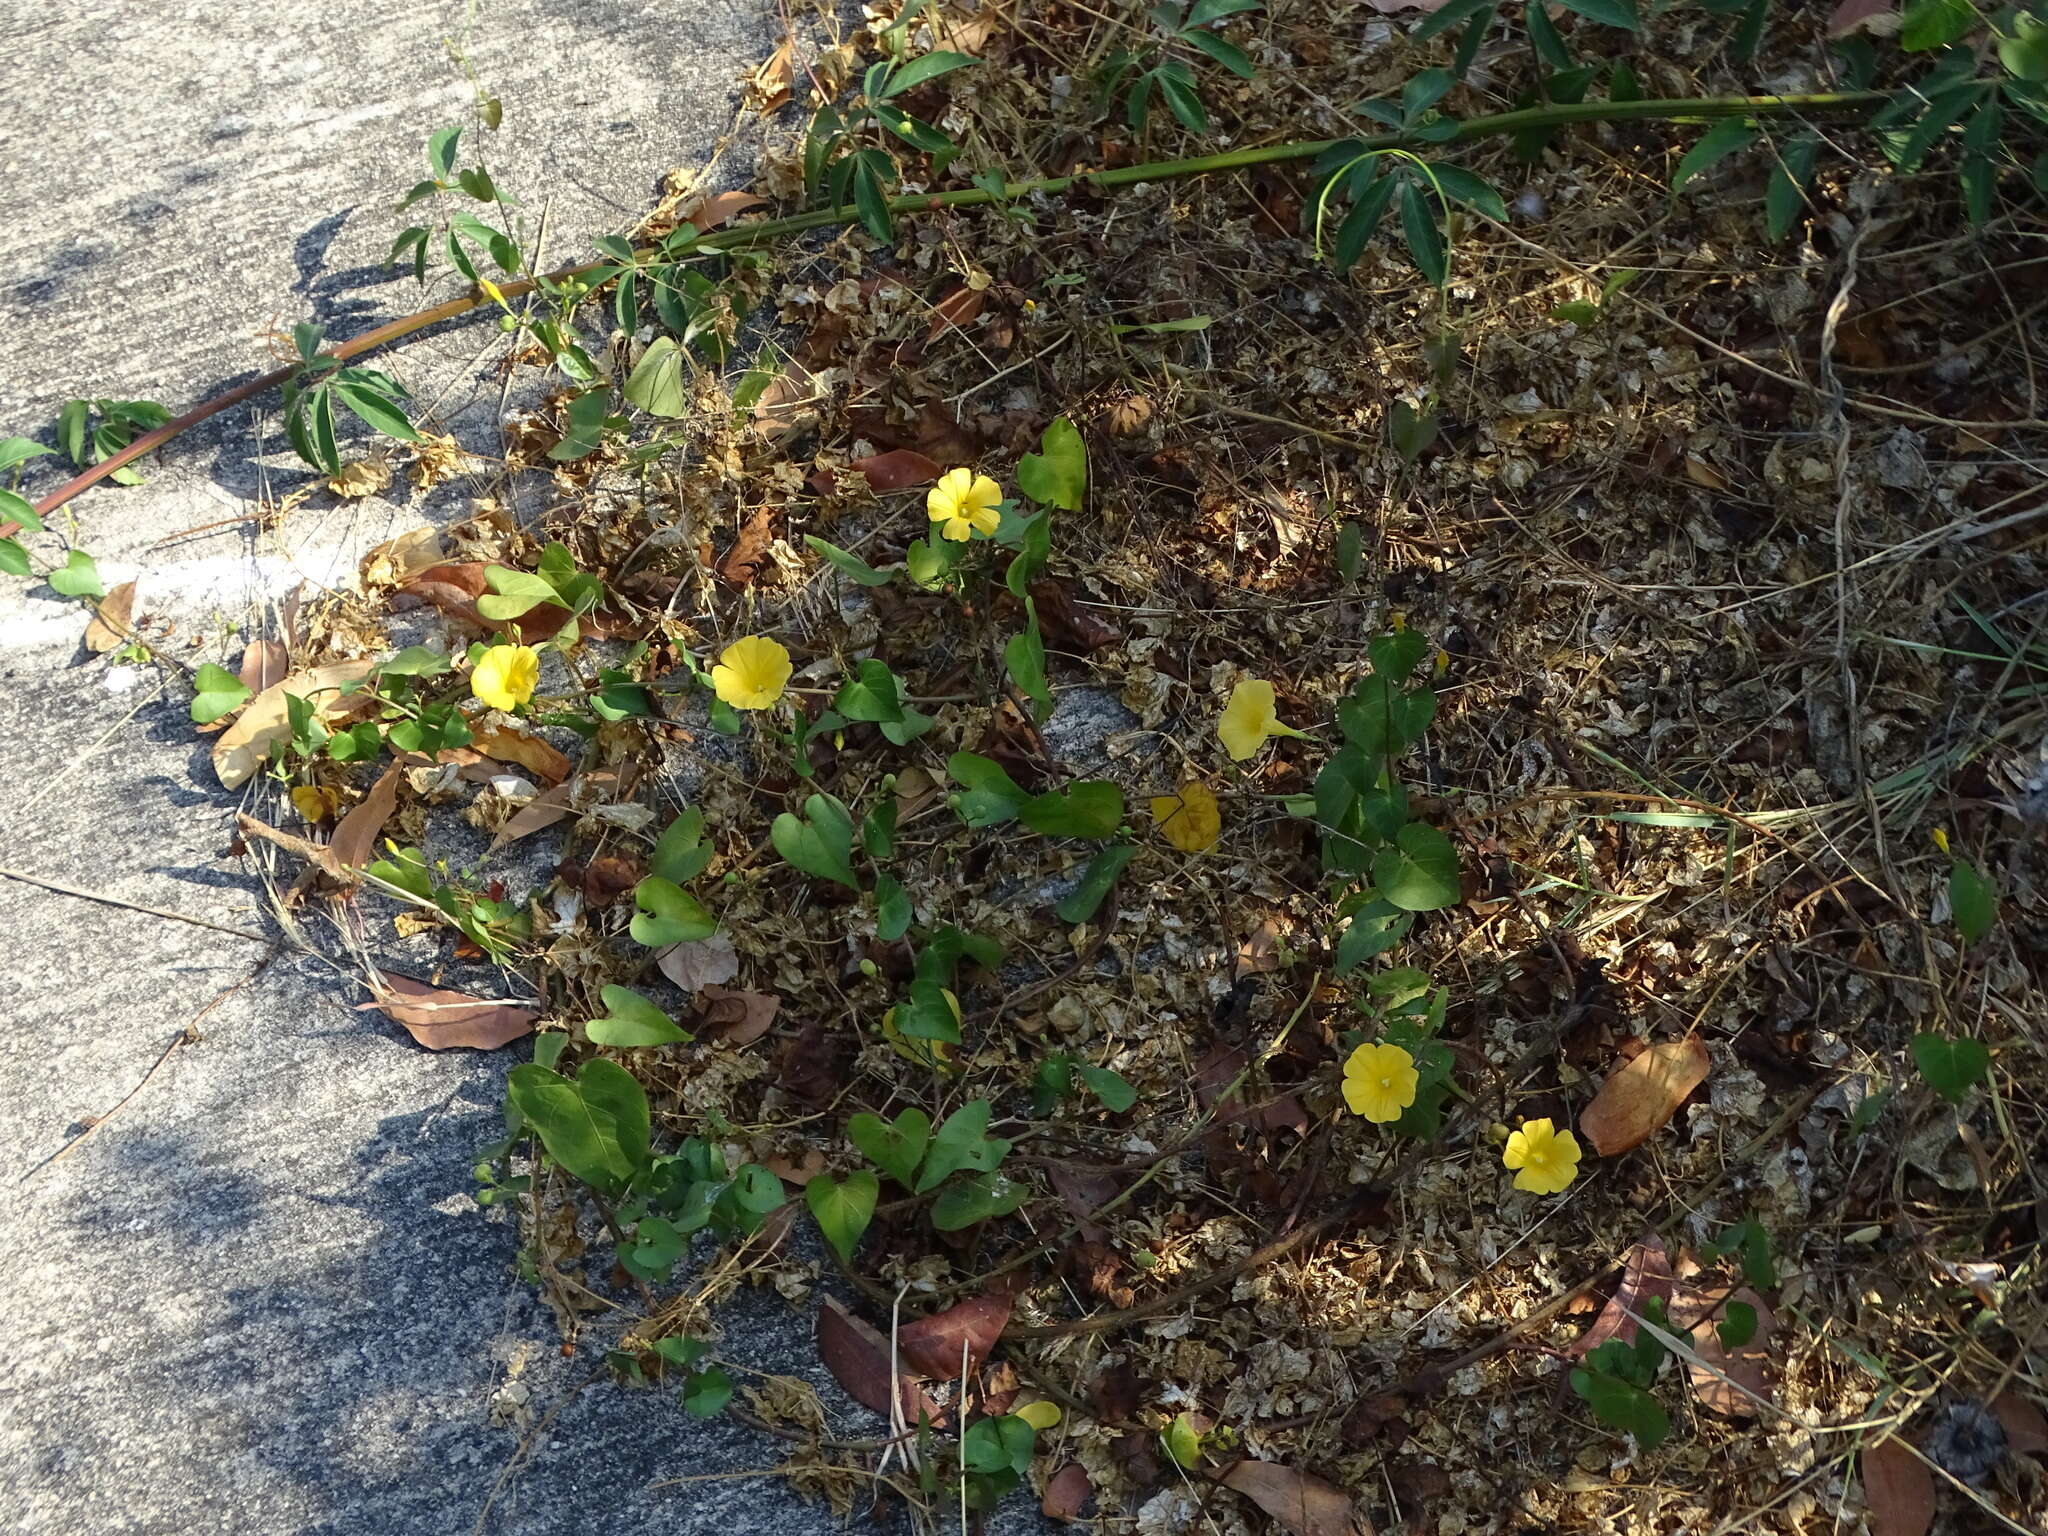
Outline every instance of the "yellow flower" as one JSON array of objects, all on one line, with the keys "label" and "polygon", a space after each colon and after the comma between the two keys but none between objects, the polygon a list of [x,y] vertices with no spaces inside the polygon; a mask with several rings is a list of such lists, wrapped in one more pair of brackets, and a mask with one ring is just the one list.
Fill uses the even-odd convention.
[{"label": "yellow flower", "polygon": [[1303,733],[1281,723],[1277,718],[1274,686],[1269,682],[1256,679],[1243,679],[1236,684],[1218,725],[1218,735],[1233,760],[1243,761],[1255,755],[1270,736],[1277,735],[1300,737]]},{"label": "yellow flower", "polygon": [[1503,1162],[1508,1169],[1517,1171],[1514,1184],[1515,1189],[1538,1194],[1555,1194],[1568,1187],[1576,1176],[1581,1153],[1575,1137],[1570,1130],[1557,1131],[1549,1118],[1529,1120],[1508,1137],[1503,1153]]},{"label": "yellow flower", "polygon": [[1150,809],[1164,839],[1172,846],[1184,852],[1195,853],[1208,850],[1217,843],[1220,833],[1220,810],[1214,793],[1200,781],[1189,781],[1176,794],[1151,798]]},{"label": "yellow flower", "polygon": [[730,645],[710,672],[716,697],[737,710],[759,710],[769,708],[781,697],[793,670],[789,654],[779,642],[763,636],[748,636]]},{"label": "yellow flower", "polygon": [[488,648],[477,662],[472,673],[471,684],[473,695],[493,709],[509,711],[528,703],[537,688],[540,668],[539,653],[531,647],[516,645],[498,645]]},{"label": "yellow flower", "polygon": [[992,478],[975,473],[967,467],[957,467],[947,472],[927,494],[927,507],[930,520],[941,525],[939,532],[948,541],[965,542],[977,533],[985,537],[993,535],[1000,523],[998,507],[1002,500],[1002,490]]},{"label": "yellow flower", "polygon": [[502,306],[505,302],[504,295],[497,285],[488,278],[478,278],[478,285],[483,294],[493,302]]},{"label": "yellow flower", "polygon": [[1359,1046],[1345,1062],[1342,1090],[1346,1102],[1351,1111],[1377,1124],[1394,1122],[1415,1102],[1420,1077],[1411,1054],[1400,1046],[1386,1043],[1367,1043]]}]

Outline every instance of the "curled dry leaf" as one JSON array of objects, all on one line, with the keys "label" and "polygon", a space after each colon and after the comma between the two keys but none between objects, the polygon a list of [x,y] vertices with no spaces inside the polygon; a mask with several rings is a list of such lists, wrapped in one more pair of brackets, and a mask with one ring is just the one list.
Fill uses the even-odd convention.
[{"label": "curled dry leaf", "polygon": [[736,587],[745,587],[751,584],[768,558],[774,535],[775,508],[764,506],[756,510],[741,530],[735,543],[720,567],[720,576],[729,584]]},{"label": "curled dry leaf", "polygon": [[1355,1507],[1346,1491],[1317,1477],[1279,1464],[1246,1458],[1234,1464],[1218,1479],[1227,1487],[1247,1497],[1294,1536],[1373,1536],[1369,1520]]},{"label": "curled dry leaf", "polygon": [[944,1416],[911,1374],[892,1373],[888,1339],[868,1323],[852,1314],[834,1297],[826,1295],[819,1313],[816,1334],[820,1358],[834,1378],[854,1399],[879,1414],[889,1415],[892,1376],[904,1418],[914,1425],[922,1413],[936,1423]]},{"label": "curled dry leaf", "polygon": [[739,964],[731,937],[720,931],[703,940],[678,943],[666,947],[657,954],[657,966],[667,978],[686,993],[695,993],[705,988],[730,981],[738,974]]},{"label": "curled dry leaf", "polygon": [[1048,1479],[1042,1497],[1042,1513],[1049,1518],[1070,1524],[1082,1518],[1086,1507],[1093,1494],[1092,1484],[1085,1467],[1078,1463],[1070,1463],[1057,1471]]},{"label": "curled dry leaf", "polygon": [[948,329],[965,327],[980,314],[986,302],[986,291],[959,285],[939,299],[933,306],[934,317],[928,329],[926,340],[931,341]]},{"label": "curled dry leaf", "polygon": [[936,481],[942,473],[940,466],[924,454],[908,449],[897,449],[853,461],[850,467],[860,472],[875,492],[884,493],[904,490]]},{"label": "curled dry leaf", "polygon": [[491,846],[491,851],[552,825],[571,813],[574,784],[564,782],[544,791],[525,804],[500,827]]},{"label": "curled dry leaf", "polygon": [[958,1379],[961,1367],[963,1342],[967,1347],[969,1369],[976,1368],[988,1357],[1010,1316],[1014,1298],[1006,1292],[991,1292],[963,1301],[948,1309],[898,1328],[898,1349],[903,1360],[923,1374],[936,1379]]},{"label": "curled dry leaf", "polygon": [[1841,0],[1830,14],[1827,31],[1830,38],[1841,38],[1863,29],[1880,30],[1875,24],[1893,14],[1897,8],[1897,0]]},{"label": "curled dry leaf", "polygon": [[2048,1455],[2048,1420],[2036,1406],[2014,1390],[2008,1389],[1990,1402],[1989,1407],[2006,1431],[2009,1449],[2017,1453],[2037,1457]]},{"label": "curled dry leaf", "polygon": [[709,984],[701,992],[704,1028],[716,1033],[719,1043],[737,1049],[757,1041],[771,1028],[782,1001],[777,994],[727,989]]},{"label": "curled dry leaf", "polygon": [[363,585],[371,588],[401,586],[444,562],[446,558],[438,530],[423,526],[403,533],[374,547],[363,559],[359,569]]},{"label": "curled dry leaf", "polygon": [[1613,1338],[1633,1345],[1638,1332],[1637,1321],[1653,1296],[1670,1305],[1674,1288],[1674,1274],[1669,1255],[1660,1237],[1651,1236],[1638,1243],[1628,1256],[1619,1285],[1591,1327],[1571,1347],[1570,1354],[1581,1357]]},{"label": "curled dry leaf", "polygon": [[96,654],[103,654],[121,647],[134,638],[132,616],[137,584],[131,580],[116,585],[100,599],[84,633],[84,643],[87,649]]},{"label": "curled dry leaf", "polygon": [[1122,637],[1116,627],[1095,612],[1079,605],[1066,585],[1049,577],[1030,582],[1029,591],[1048,640],[1058,649],[1084,655],[1117,642]]},{"label": "curled dry leaf", "polygon": [[236,789],[249,780],[265,760],[273,743],[290,738],[286,698],[293,695],[311,701],[322,718],[333,719],[355,703],[340,696],[338,689],[367,675],[372,664],[366,659],[313,668],[284,678],[253,698],[212,748],[212,759],[218,780],[226,789]]},{"label": "curled dry leaf", "polygon": [[1650,1046],[1611,1075],[1582,1114],[1578,1125],[1601,1157],[1612,1157],[1633,1149],[1665,1125],[1688,1096],[1709,1074],[1711,1063],[1704,1045],[1694,1036],[1683,1040]]},{"label": "curled dry leaf", "polygon": [[755,109],[765,115],[777,111],[789,101],[793,67],[794,38],[786,35],[774,52],[755,71],[749,80]]},{"label": "curled dry leaf", "polygon": [[775,440],[793,430],[813,414],[813,404],[819,393],[817,382],[809,369],[792,358],[765,388],[753,407],[752,420],[755,431],[764,439]]},{"label": "curled dry leaf", "polygon": [[1872,1536],[1924,1536],[1932,1525],[1936,1511],[1935,1489],[1932,1473],[1921,1457],[1894,1435],[1863,1451],[1861,1468],[1868,1523]]},{"label": "curled dry leaf", "polygon": [[559,785],[568,777],[573,765],[565,755],[542,738],[527,733],[502,718],[474,725],[472,745],[477,752],[503,763],[512,763],[527,769],[551,786]]},{"label": "curled dry leaf", "polygon": [[266,638],[253,640],[246,646],[239,666],[239,680],[254,694],[259,694],[282,680],[288,674],[288,658],[286,648],[280,640]]},{"label": "curled dry leaf", "polygon": [[[766,198],[737,190],[715,193],[685,215],[685,219],[702,235],[718,228],[750,209],[765,205]],[[785,63],[785,84],[787,79],[787,67]]]},{"label": "curled dry leaf", "polygon": [[324,863],[329,873],[352,882],[356,873],[369,862],[375,853],[379,836],[395,809],[402,770],[394,765],[378,778],[364,797],[339,822],[328,844]]},{"label": "curled dry leaf", "polygon": [[535,1011],[504,1001],[488,1000],[440,988],[410,976],[372,971],[370,980],[374,1001],[359,1007],[379,1009],[408,1030],[417,1042],[433,1050],[461,1047],[492,1049],[530,1033],[538,1016]]}]

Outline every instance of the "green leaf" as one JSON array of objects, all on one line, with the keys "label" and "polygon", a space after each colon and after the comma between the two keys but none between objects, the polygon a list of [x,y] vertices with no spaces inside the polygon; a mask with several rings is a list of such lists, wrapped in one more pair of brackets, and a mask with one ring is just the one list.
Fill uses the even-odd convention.
[{"label": "green leaf", "polygon": [[1264,0],[1196,0],[1186,19],[1182,32],[1208,26],[1231,15],[1262,10]]},{"label": "green leaf", "polygon": [[851,552],[830,543],[815,535],[805,535],[805,541],[809,547],[843,574],[862,586],[877,587],[888,584],[892,572],[875,569]]},{"label": "green leaf", "polygon": [[25,577],[29,575],[31,568],[27,551],[18,540],[11,537],[0,538],[0,571],[10,575]]},{"label": "green leaf", "polygon": [[930,1140],[931,1124],[924,1111],[907,1107],[891,1124],[870,1113],[857,1113],[850,1118],[847,1129],[849,1138],[868,1160],[907,1190],[914,1189],[918,1168],[922,1162]]},{"label": "green leaf", "polygon": [[1974,84],[1966,84],[1935,93],[1924,113],[1895,151],[1896,163],[1902,171],[1916,170],[1928,154],[1970,110],[1981,94]]},{"label": "green leaf", "polygon": [[430,170],[436,179],[446,181],[453,175],[457,145],[463,129],[459,126],[440,129],[430,136],[426,146],[426,157]]},{"label": "green leaf", "polygon": [[869,157],[875,151],[861,151],[852,162],[852,187],[855,206],[862,225],[873,238],[885,244],[893,241],[894,227],[881,172]]},{"label": "green leaf", "polygon": [[1805,190],[1811,179],[1820,141],[1817,134],[1806,131],[1786,145],[1772,169],[1766,189],[1766,228],[1768,238],[1774,243],[1781,241],[1789,233],[1805,206]]},{"label": "green leaf", "polygon": [[662,335],[650,343],[624,385],[623,398],[651,415],[667,419],[680,419],[688,413],[683,383],[684,354],[673,336]]},{"label": "green leaf", "polygon": [[1135,1103],[1136,1089],[1116,1071],[1078,1062],[1076,1068],[1082,1081],[1108,1109],[1118,1114],[1128,1111]]},{"label": "green leaf", "polygon": [[1340,529],[1336,543],[1335,557],[1338,573],[1347,583],[1356,581],[1362,568],[1363,548],[1363,535],[1359,524],[1353,520],[1346,520]]},{"label": "green leaf", "polygon": [[205,663],[198,668],[194,676],[195,694],[190,711],[190,718],[197,724],[208,724],[237,708],[252,696],[252,691],[235,675],[214,663]]},{"label": "green leaf", "polygon": [[344,375],[337,378],[332,389],[353,413],[377,431],[398,440],[410,442],[419,442],[419,434],[402,410],[388,397],[362,381],[346,378],[348,370],[344,370]]},{"label": "green leaf", "polygon": [[1911,0],[1905,7],[1898,35],[1900,47],[1907,52],[1923,52],[1942,48],[1957,41],[1974,29],[1980,18],[1971,0]]},{"label": "green leaf", "polygon": [[1405,682],[1429,654],[1429,643],[1420,633],[1413,630],[1399,630],[1382,635],[1369,642],[1368,653],[1373,672],[1395,683]]},{"label": "green leaf", "polygon": [[1016,468],[1019,488],[1038,505],[1073,512],[1081,512],[1087,484],[1087,457],[1084,439],[1065,415],[1055,417],[1042,434],[1038,452],[1022,455]]},{"label": "green leaf", "polygon": [[713,850],[703,837],[704,819],[702,811],[692,807],[684,810],[673,820],[658,840],[648,862],[649,872],[678,886],[685,885],[702,873],[710,861]]},{"label": "green leaf", "polygon": [[1751,124],[1740,120],[1728,120],[1716,124],[1707,130],[1680,160],[1671,180],[1672,191],[1676,193],[1689,181],[1722,159],[1747,147],[1759,138],[1758,130]]},{"label": "green leaf", "polygon": [[1363,962],[1390,950],[1411,930],[1415,919],[1412,912],[1403,911],[1381,897],[1354,913],[1338,944],[1335,959],[1336,975],[1347,975]]},{"label": "green leaf", "polygon": [[585,1063],[575,1081],[534,1063],[514,1067],[508,1076],[508,1100],[521,1117],[540,1137],[549,1155],[575,1178],[600,1190],[620,1190],[648,1162],[650,1125],[646,1094],[630,1073],[608,1059],[595,1058]]},{"label": "green leaf", "polygon": [[1442,197],[1464,204],[1496,222],[1506,223],[1508,217],[1505,203],[1498,192],[1479,176],[1458,166],[1443,162],[1431,162],[1428,168]]},{"label": "green leaf", "polygon": [[1400,112],[1404,124],[1412,125],[1435,106],[1457,83],[1451,71],[1441,68],[1426,68],[1409,77],[1402,90]]},{"label": "green leaf", "polygon": [[714,1365],[694,1373],[686,1379],[681,1398],[685,1411],[698,1420],[712,1419],[726,1407],[733,1393],[733,1384],[728,1374],[721,1368]]},{"label": "green leaf", "polygon": [[1407,400],[1397,398],[1391,404],[1388,415],[1389,435],[1396,452],[1406,464],[1413,465],[1436,440],[1438,433],[1438,418],[1435,409],[1427,407],[1419,410]]},{"label": "green leaf", "polygon": [[1448,279],[1448,258],[1443,238],[1423,187],[1413,182],[1405,182],[1401,191],[1401,214],[1404,234],[1410,253],[1418,268],[1435,285],[1442,288]]},{"label": "green leaf", "polygon": [[892,874],[882,873],[877,878],[875,889],[877,909],[877,938],[884,942],[894,942],[908,931],[914,916],[912,904],[900,882]]},{"label": "green leaf", "polygon": [[891,796],[886,796],[863,817],[860,834],[861,846],[870,857],[878,861],[893,857],[900,804]]},{"label": "green leaf", "polygon": [[1668,1436],[1670,1428],[1668,1416],[1658,1401],[1642,1388],[1601,1370],[1573,1369],[1570,1379],[1573,1390],[1589,1404],[1598,1418],[1611,1427],[1632,1434],[1643,1450],[1653,1449]]},{"label": "green leaf", "polygon": [[1746,1345],[1755,1337],[1758,1321],[1756,1309],[1752,1304],[1730,1300],[1726,1306],[1724,1319],[1716,1324],[1716,1333],[1724,1350],[1735,1351]]},{"label": "green leaf", "polygon": [[1640,24],[1633,8],[1626,0],[1556,0],[1562,7],[1601,24],[1633,32],[1637,30]]},{"label": "green leaf", "polygon": [[1103,849],[1090,861],[1075,889],[1058,903],[1055,910],[1061,921],[1078,924],[1092,918],[1106,895],[1136,852],[1135,844],[1114,844]]},{"label": "green leaf", "polygon": [[[1540,58],[1553,70],[1568,71],[1574,69],[1573,61],[1541,0],[1531,0],[1526,10],[1526,24],[1532,46]],[[1553,91],[1551,99],[1558,99]]]},{"label": "green leaf", "polygon": [[1000,825],[1015,819],[1032,797],[1018,786],[1007,772],[993,760],[971,753],[962,752],[951,755],[947,764],[948,775],[962,787],[956,809],[968,827],[977,828]]},{"label": "green leaf", "polygon": [[1987,95],[1972,114],[1963,134],[1963,161],[1959,175],[1964,194],[1967,217],[1973,226],[1982,226],[1991,216],[1998,172],[1997,159],[2002,108],[1996,95]]},{"label": "green leaf", "polygon": [[493,565],[486,568],[485,579],[492,592],[477,598],[477,609],[483,617],[496,621],[516,619],[538,605],[558,603],[560,595],[547,580],[538,575]]},{"label": "green leaf", "polygon": [[859,1169],[840,1181],[822,1173],[805,1184],[805,1200],[824,1237],[843,1262],[850,1264],[854,1250],[871,1221],[878,1201],[879,1181],[873,1173]]},{"label": "green leaf", "polygon": [[1017,686],[1031,701],[1034,722],[1042,724],[1052,711],[1053,703],[1046,668],[1046,653],[1036,615],[1034,601],[1026,597],[1027,627],[1022,633],[1012,637],[1006,644],[1004,654],[1006,670]]},{"label": "green leaf", "polygon": [[0,473],[5,471],[31,458],[52,454],[53,450],[32,440],[17,436],[0,440]]},{"label": "green leaf", "polygon": [[1953,919],[1960,934],[1967,943],[1975,943],[1989,933],[1998,918],[1998,896],[1996,887],[1970,863],[1959,859],[1953,862],[1948,883],[1948,891]]},{"label": "green leaf", "polygon": [[1199,1466],[1201,1459],[1201,1438],[1187,1413],[1178,1414],[1162,1434],[1162,1443],[1170,1458],[1181,1468],[1192,1470]]},{"label": "green leaf", "polygon": [[1929,1032],[1915,1035],[1911,1043],[1912,1055],[1922,1078],[1943,1098],[1952,1104],[1960,1105],[1971,1089],[1987,1075],[1991,1063],[1988,1048],[1980,1041],[1966,1037],[1948,1037]]},{"label": "green leaf", "polygon": [[629,926],[630,937],[648,948],[664,948],[675,943],[692,942],[710,937],[717,929],[717,921],[696,897],[673,882],[656,875],[648,875],[635,888],[636,912]]},{"label": "green leaf", "polygon": [[601,996],[608,1016],[591,1020],[586,1027],[589,1039],[595,1044],[618,1048],[638,1048],[690,1041],[694,1036],[681,1028],[663,1011],[642,995],[623,986],[607,985],[602,988]]},{"label": "green leaf", "polygon": [[1381,222],[1398,184],[1398,178],[1383,173],[1375,163],[1373,178],[1354,199],[1351,207],[1338,229],[1333,248],[1333,264],[1338,272],[1348,271],[1357,261]]},{"label": "green leaf", "polygon": [[973,1100],[962,1106],[944,1121],[933,1134],[916,1187],[918,1194],[930,1191],[955,1172],[963,1170],[993,1172],[1011,1146],[1007,1141],[987,1138],[986,1132],[993,1105],[987,1100]]},{"label": "green leaf", "polygon": [[777,816],[771,828],[771,842],[780,856],[792,866],[816,878],[829,880],[856,891],[860,890],[851,863],[853,825],[850,811],[834,796],[815,793],[805,800],[803,819],[786,812]]},{"label": "green leaf", "polygon": [[1124,803],[1121,789],[1112,781],[1088,780],[1028,800],[1018,811],[1026,827],[1043,835],[1101,839],[1114,835],[1124,816]]},{"label": "green leaf", "polygon": [[1240,78],[1250,80],[1255,77],[1255,68],[1242,50],[1213,33],[1198,30],[1183,32],[1181,36],[1185,42],[1199,50]]},{"label": "green leaf", "polygon": [[1051,513],[1047,511],[1018,521],[1017,550],[1005,572],[1005,587],[1021,601],[1027,599],[1029,583],[1043,571],[1049,560],[1051,533]]},{"label": "green leaf", "polygon": [[1455,904],[1460,894],[1459,866],[1455,848],[1446,834],[1423,822],[1410,822],[1402,827],[1393,842],[1374,857],[1372,873],[1374,883],[1386,900],[1406,911],[1415,912],[1435,910]]},{"label": "green leaf", "polygon": [[18,523],[22,529],[33,532],[44,532],[44,524],[32,505],[26,498],[11,490],[0,489],[0,517]]},{"label": "green leaf", "polygon": [[1177,120],[1191,132],[1206,133],[1209,126],[1206,111],[1196,90],[1191,72],[1182,61],[1168,57],[1153,72],[1160,95]]},{"label": "green leaf", "polygon": [[885,100],[902,94],[932,79],[979,62],[974,57],[961,53],[942,50],[936,50],[909,62],[891,74],[886,84],[878,94],[880,99]]},{"label": "green leaf", "polygon": [[74,597],[105,597],[105,592],[95,562],[90,555],[81,550],[73,549],[69,554],[65,565],[48,573],[46,580],[53,589],[62,595]]},{"label": "green leaf", "polygon": [[941,1231],[958,1231],[982,1221],[1013,1212],[1025,1202],[1030,1192],[1027,1185],[999,1173],[990,1172],[973,1175],[948,1186],[933,1204],[931,1217],[934,1227]]},{"label": "green leaf", "polygon": [[1409,35],[1411,42],[1423,42],[1494,8],[1495,0],[1452,0],[1449,4],[1423,18]]}]

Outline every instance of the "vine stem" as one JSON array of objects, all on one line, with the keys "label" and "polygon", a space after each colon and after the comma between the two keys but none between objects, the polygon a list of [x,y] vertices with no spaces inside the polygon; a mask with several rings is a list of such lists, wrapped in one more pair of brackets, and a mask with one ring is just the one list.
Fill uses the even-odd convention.
[{"label": "vine stem", "polygon": [[[1646,120],[1705,122],[1745,117],[1776,118],[1850,114],[1874,109],[1889,99],[1884,92],[1862,91],[1771,96],[1732,96],[1550,104],[1464,120],[1449,137],[1432,142],[1405,130],[1355,139],[1360,152],[1438,149],[1491,136],[1583,123]],[[980,187],[891,198],[887,205],[892,216],[984,207],[1042,193],[1053,196],[1076,188],[1111,190],[1263,166],[1313,160],[1340,140],[1305,140],[1247,147],[1218,154],[1005,183],[1000,193]],[[36,504],[42,518],[127,464],[229,408],[262,395],[292,379],[301,365],[294,363],[252,378],[133,440],[129,445],[85,470]],[[340,364],[497,303],[479,291],[386,323],[329,350],[325,355]],[[688,254],[713,255],[756,248],[802,232],[859,222],[856,207],[834,206],[747,225],[693,246]],[[606,260],[561,267],[543,277],[498,284],[498,293],[508,300],[569,278],[585,276],[615,264]],[[652,246],[636,248],[636,259],[645,265],[661,258]],[[0,523],[0,537],[19,531],[19,523]]]}]

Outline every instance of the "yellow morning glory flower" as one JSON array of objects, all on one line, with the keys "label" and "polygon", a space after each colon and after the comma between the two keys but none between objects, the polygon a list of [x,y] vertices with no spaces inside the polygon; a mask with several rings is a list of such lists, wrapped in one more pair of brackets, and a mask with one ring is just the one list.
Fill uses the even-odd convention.
[{"label": "yellow morning glory flower", "polygon": [[1354,1113],[1381,1125],[1395,1121],[1415,1102],[1420,1078],[1411,1054],[1401,1046],[1385,1043],[1366,1043],[1356,1048],[1345,1063],[1342,1090],[1347,1105]]},{"label": "yellow morning glory flower", "polygon": [[1272,735],[1300,737],[1303,733],[1280,722],[1277,716],[1274,686],[1268,681],[1247,678],[1239,681],[1235,686],[1218,725],[1218,734],[1229,755],[1235,760],[1242,761],[1254,756]]},{"label": "yellow morning glory flower", "polygon": [[489,647],[479,659],[472,672],[471,687],[474,696],[493,709],[510,711],[528,702],[538,687],[540,665],[538,652],[533,647],[506,644]]},{"label": "yellow morning glory flower", "polygon": [[949,541],[964,542],[977,533],[984,537],[993,535],[1000,523],[998,508],[1003,495],[998,484],[988,476],[976,474],[967,467],[956,467],[946,473],[928,493],[927,507],[930,520],[940,525],[940,535]]},{"label": "yellow morning glory flower", "polygon": [[1150,809],[1164,839],[1172,846],[1184,852],[1197,853],[1213,848],[1220,835],[1220,808],[1213,792],[1200,781],[1190,781],[1172,795],[1152,797]]},{"label": "yellow morning glory flower", "polygon": [[1513,1187],[1526,1192],[1548,1194],[1560,1193],[1576,1179],[1581,1151],[1571,1130],[1557,1131],[1549,1118],[1528,1120],[1521,1128],[1511,1133],[1503,1150],[1503,1162],[1508,1169],[1517,1171]]},{"label": "yellow morning glory flower", "polygon": [[742,710],[768,709],[781,697],[793,671],[789,654],[779,642],[763,636],[748,636],[734,642],[722,653],[719,663],[710,670],[716,696],[731,707]]}]

